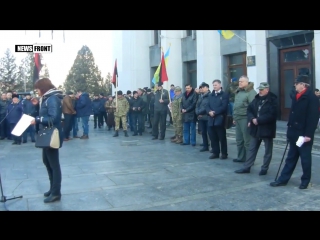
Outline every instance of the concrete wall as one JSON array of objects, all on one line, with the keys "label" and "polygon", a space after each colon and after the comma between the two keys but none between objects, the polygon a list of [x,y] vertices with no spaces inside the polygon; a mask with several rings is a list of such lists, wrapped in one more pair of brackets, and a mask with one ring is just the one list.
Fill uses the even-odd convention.
[{"label": "concrete wall", "polygon": [[221,70],[222,70],[221,62],[220,47],[220,35],[217,31],[213,30],[197,30],[196,34],[197,36],[197,54],[196,58],[197,62],[197,87],[203,82],[209,83],[210,89],[212,88],[211,84],[214,79],[218,79],[222,80]]},{"label": "concrete wall", "polygon": [[192,36],[188,36],[186,37],[181,39],[181,51],[182,61],[184,62],[197,60],[197,39],[193,39]]},{"label": "concrete wall", "polygon": [[170,52],[166,68],[167,70],[168,77],[169,81],[164,84],[164,88],[169,89],[171,84],[177,85],[181,85],[182,81],[182,64],[181,51],[182,53],[181,44],[181,34],[180,30],[161,30],[161,46],[165,54],[169,47],[170,47]]},{"label": "concrete wall", "polygon": [[[150,86],[150,73],[149,52],[150,36],[148,31],[142,30],[125,30],[123,31],[115,31],[114,37],[113,41],[115,46],[114,58],[117,58],[118,70],[118,90],[122,90],[124,93],[128,90],[134,90],[140,87]],[[115,90],[113,88],[113,93]]]},{"label": "concrete wall", "polygon": [[251,83],[253,81],[255,89],[259,84],[261,82],[268,82],[267,71],[267,57],[266,34],[266,30],[247,30],[246,32],[247,50],[247,56],[255,56],[256,63],[255,66],[248,66],[247,69],[247,74],[250,80]]},{"label": "concrete wall", "polygon": [[235,33],[240,37],[234,36],[233,38],[232,38],[228,40],[223,38],[224,37],[220,36],[220,44],[221,48],[220,53],[222,55],[226,55],[238,53],[247,51],[246,44],[246,43],[238,37],[244,38],[242,39],[246,40],[246,30],[231,30]]},{"label": "concrete wall", "polygon": [[161,58],[161,50],[160,46],[156,45],[154,45],[149,47],[149,57],[150,67],[155,67],[159,65]]},{"label": "concrete wall", "polygon": [[320,30],[314,30],[314,46],[315,50],[314,53],[314,57],[315,63],[314,61],[315,73],[315,88],[320,88]]}]

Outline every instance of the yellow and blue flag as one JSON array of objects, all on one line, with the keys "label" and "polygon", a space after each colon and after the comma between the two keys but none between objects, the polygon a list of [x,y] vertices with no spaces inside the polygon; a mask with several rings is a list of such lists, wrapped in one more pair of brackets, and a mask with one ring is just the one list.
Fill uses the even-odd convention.
[{"label": "yellow and blue flag", "polygon": [[[152,80],[153,85],[154,84],[157,84],[159,81],[161,65],[161,61],[156,71]],[[164,56],[165,61],[165,65],[167,66],[169,54],[170,54],[170,47],[169,47]]]},{"label": "yellow and blue flag", "polygon": [[230,30],[217,30],[221,36],[222,36],[226,39],[228,40],[232,38],[235,34]]}]

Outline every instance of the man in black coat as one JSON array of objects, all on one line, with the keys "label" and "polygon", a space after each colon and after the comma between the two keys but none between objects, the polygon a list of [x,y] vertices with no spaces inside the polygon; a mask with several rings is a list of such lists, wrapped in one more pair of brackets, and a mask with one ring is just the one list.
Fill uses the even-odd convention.
[{"label": "man in black coat", "polygon": [[139,96],[137,91],[133,91],[133,97],[129,103],[130,105],[130,109],[132,112],[132,119],[133,123],[134,133],[132,136],[137,136],[139,132],[140,137],[142,135],[143,129],[142,125],[144,124],[144,118],[143,111],[145,107],[145,104],[142,98]]},{"label": "man in black coat", "polygon": [[198,119],[199,129],[200,127],[203,141],[203,148],[199,150],[201,151],[199,152],[209,151],[208,131],[208,116],[206,110],[207,104],[208,106],[210,92],[208,83],[202,83],[199,88],[200,89],[201,87],[202,94],[199,95],[199,98],[197,102],[196,109],[195,111]]},{"label": "man in black coat", "polygon": [[183,95],[181,105],[181,109],[183,121],[183,143],[180,144],[183,145],[189,145],[196,146],[196,116],[195,112],[196,104],[198,99],[198,95],[194,90],[191,85],[192,84],[186,84],[185,87],[186,91]]},{"label": "man in black coat", "polygon": [[276,136],[276,127],[278,107],[277,99],[276,95],[269,91],[269,84],[266,82],[261,82],[258,88],[259,92],[255,97],[254,100],[250,103],[247,110],[248,122],[249,131],[251,136],[250,145],[248,151],[247,157],[242,169],[236,170],[235,173],[250,173],[250,169],[254,164],[259,148],[263,139],[265,147],[265,151],[262,168],[258,175],[266,175],[272,158],[273,148],[273,140]]},{"label": "man in black coat", "polygon": [[211,142],[212,150],[212,154],[208,159],[216,159],[220,157],[220,159],[227,159],[228,155],[227,148],[227,144],[225,122],[225,118],[228,112],[229,95],[222,90],[221,85],[221,81],[217,79],[213,81],[213,90],[209,97],[209,102],[206,109],[208,116],[209,114],[208,122],[209,134]]},{"label": "man in black coat", "polygon": [[[279,177],[275,182],[271,182],[270,186],[274,187],[286,185],[290,179],[296,166],[297,162],[300,156],[303,173],[301,179],[300,189],[306,189],[311,181],[312,146],[313,144],[315,131],[317,127],[319,116],[318,111],[319,105],[319,101],[310,87],[310,78],[306,75],[299,75],[295,81],[296,95],[292,99],[292,103],[289,118],[287,125],[288,126],[287,133],[287,138],[289,142],[289,149],[285,164]],[[299,137],[303,137],[304,143],[299,147],[297,141]]]},{"label": "man in black coat", "polygon": [[[165,88],[164,90],[162,84],[164,83],[160,82],[158,84],[157,90],[155,94],[154,101],[154,110],[153,131],[153,136],[152,140],[156,140],[159,136],[159,140],[164,140],[165,136],[166,128],[166,121],[168,105],[170,101],[169,98],[170,97],[168,92]],[[160,134],[159,131],[159,124],[160,126]]]}]

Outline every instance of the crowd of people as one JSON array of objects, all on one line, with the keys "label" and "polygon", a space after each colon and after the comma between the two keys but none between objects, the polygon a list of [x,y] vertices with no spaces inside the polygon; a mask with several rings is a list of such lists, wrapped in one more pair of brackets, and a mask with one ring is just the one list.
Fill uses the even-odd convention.
[{"label": "crowd of people", "polygon": [[[89,139],[89,119],[93,114],[94,129],[106,127],[108,131],[114,130],[114,137],[119,137],[119,132],[122,128],[125,137],[129,137],[128,130],[132,131],[132,136],[140,136],[146,131],[145,127],[151,129],[152,140],[165,140],[168,114],[175,133],[170,140],[175,144],[196,146],[197,128],[202,140],[200,152],[211,152],[210,159],[228,160],[228,149],[226,133],[226,128],[235,127],[237,148],[237,156],[232,162],[243,163],[242,167],[234,172],[240,174],[249,173],[254,163],[262,141],[264,142],[265,151],[261,168],[259,175],[266,175],[272,159],[273,145],[273,140],[276,136],[276,125],[278,117],[278,97],[270,91],[270,85],[266,82],[261,82],[256,91],[253,84],[247,76],[242,76],[238,79],[232,78],[226,90],[222,90],[222,83],[218,78],[212,82],[212,92],[209,84],[204,82],[197,88],[193,88],[190,84],[186,84],[184,91],[181,87],[172,85],[169,91],[164,89],[161,82],[157,85],[155,90],[145,87],[132,92],[128,90],[125,95],[121,90],[116,92],[115,96],[105,96],[101,93],[95,94],[92,100],[88,94],[79,89],[74,93],[69,91],[64,94],[56,89],[49,79],[41,79],[36,82],[35,87],[40,96],[31,98],[29,93],[23,99],[15,93],[2,93],[0,107],[0,139],[12,139],[15,146],[27,142],[28,134],[34,143],[37,131],[48,124],[49,120],[58,128],[61,136],[61,146],[63,141],[68,141],[74,138]],[[292,104],[288,124],[287,138],[290,146],[285,165],[278,179],[269,184],[274,187],[286,185],[290,178],[300,156],[303,172],[300,189],[306,189],[311,179],[311,154],[315,131],[318,125],[319,115],[319,99],[310,88],[310,80],[308,76],[299,75],[295,81],[291,94]],[[50,190],[44,194],[46,197],[45,202],[60,200],[61,174],[57,149],[43,149],[43,161],[47,168],[50,181]],[[10,135],[12,130],[20,119],[23,113],[32,116],[36,119],[29,128],[19,137]],[[303,146],[297,146],[296,142],[301,135],[304,139]],[[83,134],[79,137],[79,121],[82,125]],[[232,121],[231,125],[227,121],[231,116]]]}]

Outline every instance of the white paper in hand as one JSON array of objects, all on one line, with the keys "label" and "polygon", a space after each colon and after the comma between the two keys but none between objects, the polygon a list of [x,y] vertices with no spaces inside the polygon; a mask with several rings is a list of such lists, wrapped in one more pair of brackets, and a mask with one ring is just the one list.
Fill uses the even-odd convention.
[{"label": "white paper in hand", "polygon": [[305,138],[302,136],[300,136],[297,141],[296,144],[298,147],[301,147],[305,141]]},{"label": "white paper in hand", "polygon": [[19,121],[16,125],[11,134],[17,136],[21,136],[25,130],[29,127],[31,123],[34,118],[34,117],[24,114],[23,114]]}]

